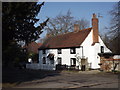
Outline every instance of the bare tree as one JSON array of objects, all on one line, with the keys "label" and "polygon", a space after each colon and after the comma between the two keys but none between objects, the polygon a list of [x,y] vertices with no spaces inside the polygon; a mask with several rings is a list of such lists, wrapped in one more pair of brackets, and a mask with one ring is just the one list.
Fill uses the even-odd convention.
[{"label": "bare tree", "polygon": [[103,34],[105,35],[101,35],[101,37],[105,45],[110,49],[110,41],[109,36],[106,35],[108,34]]},{"label": "bare tree", "polygon": [[88,28],[89,24],[89,23],[86,19],[82,18],[81,20],[75,20],[73,24],[78,24],[80,29],[81,30],[87,28]]},{"label": "bare tree", "polygon": [[119,53],[120,55],[120,1],[117,3],[116,4],[113,8],[114,9],[110,11],[110,15],[112,16],[111,22],[111,26],[110,30],[111,28],[110,35],[110,40],[111,38],[110,42],[112,42],[110,44],[112,45],[110,45],[113,52],[115,53]]},{"label": "bare tree", "polygon": [[72,15],[71,17],[71,12],[69,9],[66,14],[67,15],[62,15],[60,14],[54,18],[51,18],[48,22],[47,26],[46,27],[47,33],[52,34],[50,35],[55,36],[60,34],[64,34],[70,32],[72,32],[74,27],[74,24],[79,24],[81,30],[82,29],[86,28],[90,25],[88,25],[88,21],[84,19],[79,20],[75,20],[75,19]]}]

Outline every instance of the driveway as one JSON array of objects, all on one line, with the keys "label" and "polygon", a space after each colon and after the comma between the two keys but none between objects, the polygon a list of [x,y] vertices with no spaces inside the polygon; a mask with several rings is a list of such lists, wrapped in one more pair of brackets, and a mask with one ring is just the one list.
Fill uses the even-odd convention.
[{"label": "driveway", "polygon": [[58,74],[54,73],[50,74],[46,77],[41,79],[34,80],[20,83],[19,85],[15,86],[15,88],[118,88],[118,76],[117,74],[109,73],[102,72],[95,70],[91,70],[93,71],[86,71],[82,72],[82,71],[77,72],[71,71],[63,71]]}]

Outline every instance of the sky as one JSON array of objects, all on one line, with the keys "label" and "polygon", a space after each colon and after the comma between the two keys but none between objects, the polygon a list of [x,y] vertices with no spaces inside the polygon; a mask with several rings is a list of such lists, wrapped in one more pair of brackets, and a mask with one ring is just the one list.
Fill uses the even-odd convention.
[{"label": "sky", "polygon": [[[105,29],[107,30],[103,29],[106,27],[110,27],[110,23],[111,17],[109,13],[109,11],[113,9],[113,5],[114,6],[116,2],[46,2],[42,8],[41,9],[40,13],[39,13],[37,18],[40,18],[41,23],[42,22],[46,20],[47,18],[48,17],[53,18],[60,14],[60,13],[64,15],[64,13],[65,15],[67,11],[70,10],[72,14],[70,15],[72,16],[76,18],[76,19],[80,19],[83,18],[87,20],[87,22],[88,20],[91,28],[91,21],[92,15],[94,12],[97,16],[99,14],[103,17],[98,18],[99,20],[99,33],[102,34],[106,33],[109,30]],[[44,37],[46,33],[45,31],[39,36]],[[37,24],[36,25],[37,27]]]}]

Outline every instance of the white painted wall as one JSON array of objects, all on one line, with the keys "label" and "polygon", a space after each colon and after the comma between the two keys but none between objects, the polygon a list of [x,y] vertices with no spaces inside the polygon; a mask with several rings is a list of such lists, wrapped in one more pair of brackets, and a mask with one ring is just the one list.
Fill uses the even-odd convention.
[{"label": "white painted wall", "polygon": [[82,45],[84,50],[84,54],[87,58],[88,56],[88,63],[93,63],[91,64],[93,69],[99,68],[101,67],[97,64],[100,63],[100,58],[98,54],[99,53],[101,52],[100,47],[103,46],[104,48],[104,52],[111,52],[105,45],[99,35],[99,43],[96,43],[96,44],[92,46],[93,40],[92,36],[93,30],[91,30],[90,34],[89,34],[82,44],[81,47]]},{"label": "white painted wall", "polygon": [[94,52],[94,47],[92,45],[93,40],[92,37],[92,32],[90,32],[86,39],[85,38],[84,42],[80,45],[83,46],[84,56],[88,58],[88,63],[92,63],[92,69],[93,67]]},{"label": "white painted wall", "polygon": [[[54,66],[55,68],[56,64],[58,64],[57,58],[60,57],[62,58],[62,65],[66,65],[65,64],[69,66],[71,65],[70,62],[71,57],[72,58],[76,58],[75,55],[78,54],[81,58],[82,56],[82,48],[76,48],[76,54],[70,54],[70,49],[62,49],[62,54],[58,54],[57,51],[57,49],[48,49],[46,50],[46,54],[42,54],[42,50],[39,50],[39,64],[41,65],[45,65],[43,66],[47,65],[45,66],[51,65],[49,61],[50,60],[47,60],[47,55],[49,55],[51,53],[55,55],[54,58]],[[43,64],[42,59],[44,57],[46,57],[47,62],[45,63],[47,64]],[[78,66],[79,65],[76,61],[76,66]]]}]

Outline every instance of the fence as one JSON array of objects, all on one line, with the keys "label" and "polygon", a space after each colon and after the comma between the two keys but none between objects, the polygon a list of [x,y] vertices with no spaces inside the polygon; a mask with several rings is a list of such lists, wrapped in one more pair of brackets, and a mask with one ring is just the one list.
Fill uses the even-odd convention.
[{"label": "fence", "polygon": [[35,64],[26,64],[26,68],[31,69],[36,69],[37,71],[37,69],[50,70],[55,70],[56,69],[54,65],[47,65]]}]

